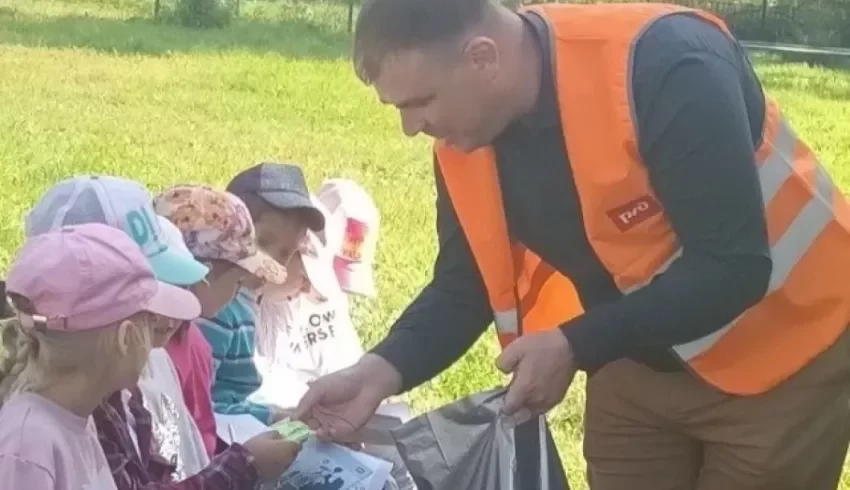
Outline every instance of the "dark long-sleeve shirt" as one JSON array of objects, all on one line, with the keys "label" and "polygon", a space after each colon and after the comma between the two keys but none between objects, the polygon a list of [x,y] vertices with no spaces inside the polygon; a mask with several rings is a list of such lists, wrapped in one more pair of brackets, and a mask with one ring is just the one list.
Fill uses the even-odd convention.
[{"label": "dark long-sleeve shirt", "polygon": [[[654,190],[680,240],[684,253],[645,288],[624,297],[593,251],[585,233],[578,197],[565,148],[550,63],[550,47],[546,23],[532,13],[523,17],[537,35],[544,61],[541,90],[536,110],[507,129],[494,143],[509,233],[574,282],[587,313],[561,326],[571,345],[579,368],[589,371],[626,356],[662,371],[682,369],[669,348],[716,331],[764,296],[772,266],[754,152],[760,140],[765,108],[761,87],[745,55],[734,41],[705,21],[684,14],[658,20],[644,34],[636,46],[632,83],[640,151]],[[372,350],[399,369],[407,390],[431,378],[460,358],[494,319],[483,281],[436,164],[437,230],[440,247],[433,278],[392,327],[388,336]]]}]

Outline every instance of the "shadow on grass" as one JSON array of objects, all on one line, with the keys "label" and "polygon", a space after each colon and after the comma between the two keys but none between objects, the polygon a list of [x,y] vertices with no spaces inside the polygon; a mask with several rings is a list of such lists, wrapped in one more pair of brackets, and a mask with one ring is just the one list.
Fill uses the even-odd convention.
[{"label": "shadow on grass", "polygon": [[40,18],[0,12],[0,44],[58,48],[80,48],[124,54],[165,55],[171,53],[237,51],[250,51],[258,53],[275,53],[294,58],[336,59],[346,57],[349,50],[349,38],[347,34],[303,21],[289,20],[270,21],[260,20],[238,20],[225,29],[192,29],[140,19],[125,20],[80,16]]}]

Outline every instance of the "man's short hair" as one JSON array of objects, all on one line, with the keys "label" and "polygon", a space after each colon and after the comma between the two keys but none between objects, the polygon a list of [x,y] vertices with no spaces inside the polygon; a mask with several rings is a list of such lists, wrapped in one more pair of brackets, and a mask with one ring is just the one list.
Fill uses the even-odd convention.
[{"label": "man's short hair", "polygon": [[441,43],[449,43],[456,40],[480,20],[487,7],[491,5],[491,0],[365,0],[358,16],[354,38],[353,61],[356,74],[365,84],[371,84],[379,77],[382,64],[388,56],[402,50],[428,48]]}]

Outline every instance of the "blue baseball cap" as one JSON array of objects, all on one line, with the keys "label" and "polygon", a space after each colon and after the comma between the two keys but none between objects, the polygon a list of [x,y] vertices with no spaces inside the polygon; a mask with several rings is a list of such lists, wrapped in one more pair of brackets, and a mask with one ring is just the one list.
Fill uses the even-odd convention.
[{"label": "blue baseball cap", "polygon": [[148,191],[140,183],[123,178],[101,175],[83,175],[61,181],[48,189],[28,214],[25,221],[25,232],[27,237],[43,234],[65,226],[92,223],[102,223],[125,231],[141,248],[158,280],[176,286],[189,286],[202,281],[210,269],[194,258],[181,253],[168,245],[165,239]]}]

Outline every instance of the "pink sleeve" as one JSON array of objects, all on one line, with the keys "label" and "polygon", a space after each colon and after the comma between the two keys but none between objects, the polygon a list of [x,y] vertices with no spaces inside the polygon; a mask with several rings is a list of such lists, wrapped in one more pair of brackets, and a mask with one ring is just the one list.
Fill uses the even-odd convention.
[{"label": "pink sleeve", "polygon": [[212,381],[212,351],[206,339],[194,323],[190,323],[179,338],[175,337],[166,345],[166,349],[172,360],[177,372],[186,405],[190,412],[201,434],[207,454],[211,457],[216,454],[217,444],[217,437],[211,397]]},{"label": "pink sleeve", "polygon": [[192,324],[187,338],[191,345],[196,366],[197,381],[200,386],[196,386],[196,392],[193,396],[195,400],[195,410],[194,417],[203,439],[205,447],[209,456],[213,457],[217,452],[218,444],[216,425],[213,413],[213,408],[211,396],[213,379],[212,374],[212,351],[206,339],[195,324]]},{"label": "pink sleeve", "polygon": [[55,479],[48,469],[28,461],[24,461],[15,456],[8,455],[4,455],[0,457],[0,488],[5,489],[48,489],[55,488]]}]

